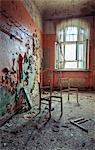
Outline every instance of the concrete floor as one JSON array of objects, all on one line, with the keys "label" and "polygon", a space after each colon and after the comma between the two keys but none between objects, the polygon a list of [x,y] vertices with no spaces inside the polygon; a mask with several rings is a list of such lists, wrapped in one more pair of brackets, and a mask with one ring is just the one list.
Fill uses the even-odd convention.
[{"label": "concrete floor", "polygon": [[[47,118],[47,108],[44,109],[44,106],[41,113],[36,116],[38,109],[37,103],[35,103],[35,105],[32,110],[26,113],[20,113],[16,115],[8,122],[4,125],[5,126],[0,127],[0,150],[23,150],[21,149],[28,150],[95,150],[95,93],[89,92],[80,92],[79,95],[79,100],[80,106],[77,106],[75,93],[71,94],[69,103],[67,97],[67,93],[63,93],[63,115],[60,119],[59,117],[60,111],[60,106],[58,103],[54,104],[51,105],[54,109],[52,112],[52,116],[50,120],[45,125]],[[87,122],[82,124],[87,130],[88,128],[88,133],[71,124],[69,120],[80,118],[81,117],[83,117],[89,120]]]}]

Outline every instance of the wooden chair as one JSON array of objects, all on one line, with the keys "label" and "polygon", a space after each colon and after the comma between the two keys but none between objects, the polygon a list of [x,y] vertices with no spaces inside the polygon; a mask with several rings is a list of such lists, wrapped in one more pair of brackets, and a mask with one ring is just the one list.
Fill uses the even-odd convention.
[{"label": "wooden chair", "polygon": [[[62,94],[59,96],[53,95],[53,71],[49,69],[47,69],[41,72],[41,82],[39,84],[39,112],[41,112],[41,108],[42,104],[48,105],[49,113],[49,117],[51,117],[52,106],[51,108],[52,101],[53,102],[59,102],[61,107],[61,117],[63,113],[62,95]],[[44,94],[46,92],[49,94]]]},{"label": "wooden chair", "polygon": [[70,93],[75,92],[76,94],[77,105],[78,103],[79,105],[78,96],[78,87],[74,87],[72,83],[72,78],[65,78],[61,77],[60,80],[61,87],[63,92],[66,91],[68,92],[68,102],[70,98]]}]

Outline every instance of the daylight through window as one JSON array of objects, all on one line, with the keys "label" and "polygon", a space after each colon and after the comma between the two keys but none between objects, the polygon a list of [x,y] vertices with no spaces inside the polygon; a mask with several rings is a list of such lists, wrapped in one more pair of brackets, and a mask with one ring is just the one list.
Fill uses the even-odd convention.
[{"label": "daylight through window", "polygon": [[55,44],[55,69],[75,69],[79,70],[82,69],[86,69],[86,59],[87,43],[88,43],[86,37],[86,33],[85,29],[80,27],[74,26],[68,26],[63,29],[59,31],[58,31],[57,35],[58,39],[57,37],[58,41]]}]

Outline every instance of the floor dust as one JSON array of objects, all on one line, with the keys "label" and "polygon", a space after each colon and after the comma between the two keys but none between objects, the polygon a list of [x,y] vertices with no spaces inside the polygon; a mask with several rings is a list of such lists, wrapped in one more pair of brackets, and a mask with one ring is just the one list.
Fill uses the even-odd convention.
[{"label": "floor dust", "polygon": [[[52,112],[52,116],[50,120],[48,120],[48,110],[47,106],[43,106],[40,115],[38,112],[38,106],[36,103],[33,107],[29,112],[16,114],[16,115],[11,118],[6,124],[1,127],[0,128],[0,150],[95,150],[95,93],[87,92],[79,92],[79,104],[81,105],[77,105],[76,97],[75,93],[71,94],[70,96],[70,100],[68,103],[67,97],[67,93],[63,93],[63,115],[60,119],[60,103],[52,103],[52,108],[55,108]],[[81,117],[83,117],[88,120],[87,122],[80,124],[88,130],[88,133],[84,131],[78,127],[70,123],[70,120],[77,119]]]}]

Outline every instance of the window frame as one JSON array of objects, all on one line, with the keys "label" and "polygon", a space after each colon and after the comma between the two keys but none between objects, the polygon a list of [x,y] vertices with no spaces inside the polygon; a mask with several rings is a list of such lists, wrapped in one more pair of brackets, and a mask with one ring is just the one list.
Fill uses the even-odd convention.
[{"label": "window frame", "polygon": [[[88,40],[86,38],[86,29],[84,28],[79,26],[71,25],[72,26],[67,26],[58,32],[61,32],[59,33],[61,34],[57,33],[57,36],[59,36],[59,38],[55,44],[57,44],[62,46],[62,43],[64,48],[63,52],[64,51],[63,66],[64,67],[59,67],[62,65],[59,65],[60,62],[61,61],[57,60],[55,55],[55,59],[55,70],[63,70],[63,71],[67,70],[67,71],[69,70],[73,71],[71,70],[78,71],[83,70],[87,70],[87,60],[88,44]],[[66,61],[65,58],[65,45],[67,44],[76,44],[76,57],[77,67],[75,68],[65,68],[65,63],[68,62],[74,62],[74,60],[72,61],[68,60],[70,61]],[[77,29],[77,41],[68,41],[64,40],[66,39],[66,33],[65,35],[66,29],[67,28],[69,27],[76,27]],[[82,52],[86,54],[83,54],[85,58],[85,61],[84,59],[80,60],[78,59],[79,57],[79,53],[78,55],[79,51],[79,44],[83,44],[83,46],[84,52]],[[79,68],[79,62],[83,62],[83,67]],[[81,41],[80,34],[82,34],[83,38]],[[55,47],[55,54],[56,56],[56,45]],[[64,38],[60,37],[60,35],[62,36],[63,33],[63,37]],[[56,62],[56,61],[59,61],[58,65]],[[76,35],[74,34],[68,34],[71,35]],[[61,55],[57,56],[60,58]],[[83,33],[80,31],[83,30]],[[61,38],[61,43],[60,41]],[[62,31],[62,35],[61,33]],[[63,42],[62,40],[63,38]],[[58,51],[60,51],[59,49]]]}]

